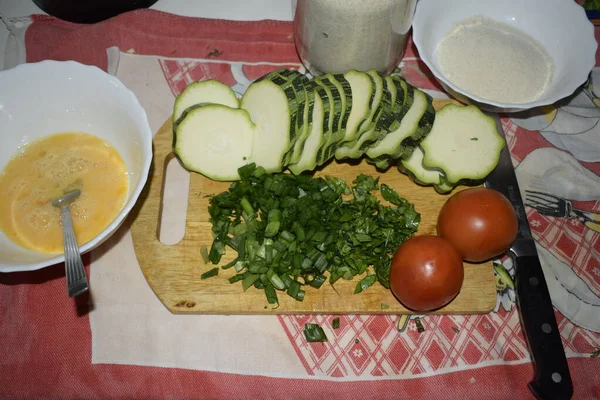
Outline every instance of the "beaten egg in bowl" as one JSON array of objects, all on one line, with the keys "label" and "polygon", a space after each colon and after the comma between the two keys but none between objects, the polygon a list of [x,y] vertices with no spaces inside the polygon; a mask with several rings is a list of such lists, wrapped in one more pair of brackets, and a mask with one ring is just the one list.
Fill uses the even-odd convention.
[{"label": "beaten egg in bowl", "polygon": [[[70,61],[47,61],[21,64],[13,68],[0,71],[0,171],[4,187],[0,191],[0,213],[3,219],[0,223],[0,272],[30,271],[61,263],[64,259],[61,226],[53,222],[60,218],[60,210],[47,203],[56,195],[62,195],[65,190],[80,185],[81,195],[71,207],[81,254],[98,247],[114,234],[125,222],[145,187],[152,162],[152,133],[146,112],[135,95],[116,77],[96,67]],[[117,242],[107,243],[105,251]],[[56,167],[50,163],[63,159]],[[25,186],[20,180],[32,181]],[[7,195],[9,185],[14,193]]]},{"label": "beaten egg in bowl", "polygon": [[93,135],[81,132],[68,132],[45,136],[22,147],[13,157],[0,174],[0,189],[3,199],[0,205],[0,228],[14,243],[33,251],[57,254],[63,252],[63,239],[60,210],[52,205],[52,201],[68,191],[77,189],[81,190],[81,195],[71,204],[71,214],[76,237],[79,245],[86,243],[98,234],[115,218],[122,208],[127,197],[128,187],[127,168],[121,156],[109,142]]}]

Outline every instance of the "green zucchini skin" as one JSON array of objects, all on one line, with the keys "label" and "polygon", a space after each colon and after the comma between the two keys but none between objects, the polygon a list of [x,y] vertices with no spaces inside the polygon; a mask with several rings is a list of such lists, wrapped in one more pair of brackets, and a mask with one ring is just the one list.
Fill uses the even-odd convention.
[{"label": "green zucchini skin", "polygon": [[[214,115],[221,114],[234,116],[240,121],[239,114],[220,110],[195,112],[208,105],[215,104],[247,111],[251,125],[237,124],[253,136],[252,154],[243,160],[265,167],[266,172],[279,172],[286,169],[295,174],[313,171],[334,158],[338,160],[363,158],[378,169],[386,169],[393,165],[418,185],[432,186],[438,193],[449,193],[458,185],[476,185],[481,183],[498,162],[500,151],[505,144],[498,132],[494,121],[475,106],[458,106],[451,103],[436,111],[433,106],[433,98],[395,73],[384,77],[374,70],[364,71],[350,70],[343,74],[325,74],[311,79],[296,69],[280,68],[260,77],[251,84],[239,101],[229,87],[217,81],[193,82],[175,102],[173,118],[173,130],[188,121],[181,137],[194,138],[194,134],[189,132],[191,126],[200,126],[199,116],[207,115],[211,124],[215,124]],[[190,164],[190,155],[175,134],[173,147],[183,154],[189,168],[198,170],[198,166]],[[236,176],[224,167],[222,177],[218,171],[208,173],[216,180]],[[247,154],[249,146],[244,138],[244,149],[235,154]],[[475,143],[469,142],[465,135],[474,137]],[[447,152],[451,146],[455,155]],[[192,114],[195,122],[190,123]]]}]

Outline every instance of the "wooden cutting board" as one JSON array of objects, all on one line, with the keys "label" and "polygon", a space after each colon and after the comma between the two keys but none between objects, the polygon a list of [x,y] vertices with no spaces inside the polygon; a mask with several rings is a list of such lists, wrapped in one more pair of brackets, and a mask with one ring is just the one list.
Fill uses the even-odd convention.
[{"label": "wooden cutting board", "polygon": [[[218,276],[201,280],[200,275],[216,266],[211,264],[205,264],[201,255],[201,246],[211,247],[212,239],[208,212],[209,196],[228,190],[230,182],[216,182],[196,173],[191,173],[185,236],[181,241],[174,245],[165,245],[158,240],[162,193],[165,167],[172,158],[172,126],[170,118],[154,137],[154,157],[147,185],[132,213],[133,219],[131,229],[135,251],[140,267],[150,286],[163,304],[173,313],[208,314],[307,314],[311,313],[342,314],[408,314],[413,313],[404,308],[387,289],[377,283],[360,294],[352,294],[357,280],[350,281],[339,280],[334,287],[326,283],[319,289],[307,288],[304,302],[298,302],[282,292],[277,292],[280,303],[278,307],[268,304],[263,290],[252,288],[243,293],[240,282],[231,285],[227,279],[235,273],[234,269],[220,270]],[[439,194],[431,187],[422,187],[411,182],[409,178],[392,167],[382,173],[363,160],[359,165],[333,161],[315,175],[330,175],[345,179],[350,184],[355,177],[361,173],[380,177],[380,183],[385,183],[415,205],[415,209],[421,214],[421,222],[417,235],[436,234],[436,221],[440,208],[448,197]],[[464,264],[465,270],[464,283],[460,294],[448,305],[434,313],[457,314],[487,313],[492,310],[497,300],[492,262],[480,264]],[[222,259],[221,266],[234,258],[234,252],[230,251]],[[434,105],[438,110],[444,102],[435,101]]]}]

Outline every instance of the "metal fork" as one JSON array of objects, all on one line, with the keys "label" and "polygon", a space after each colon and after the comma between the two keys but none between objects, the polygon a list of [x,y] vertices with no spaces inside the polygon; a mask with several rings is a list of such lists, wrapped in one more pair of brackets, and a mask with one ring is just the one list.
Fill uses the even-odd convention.
[{"label": "metal fork", "polygon": [[67,193],[63,196],[53,201],[52,205],[61,209],[61,218],[62,222],[64,246],[65,267],[68,293],[70,297],[74,297],[88,290],[88,281],[86,276],[79,249],[73,228],[70,210],[70,204],[81,194],[80,190],[74,190]]},{"label": "metal fork", "polygon": [[563,218],[577,218],[589,228],[598,232],[600,232],[600,214],[584,211],[573,207],[571,201],[543,192],[525,190],[525,205],[526,205],[535,209],[541,214],[548,216]]}]

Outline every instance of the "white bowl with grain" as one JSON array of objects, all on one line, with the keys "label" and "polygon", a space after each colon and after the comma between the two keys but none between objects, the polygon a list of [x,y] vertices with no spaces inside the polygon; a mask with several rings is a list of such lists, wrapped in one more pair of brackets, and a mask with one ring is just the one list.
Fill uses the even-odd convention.
[{"label": "white bowl with grain", "polygon": [[[588,79],[588,75],[595,64],[596,43],[593,25],[588,19],[582,7],[572,0],[506,0],[502,1],[484,0],[419,0],[413,22],[413,39],[420,57],[447,92],[460,101],[476,105],[485,110],[493,112],[516,112],[551,104],[570,95]],[[504,24],[519,31],[524,39],[532,39],[551,60],[548,77],[542,86],[531,86],[532,68],[541,69],[542,65],[534,63],[534,53],[518,62],[516,57],[511,59],[510,48],[502,40],[488,40],[484,37],[464,36],[468,30],[454,30],[462,22],[477,19],[494,24]],[[455,60],[451,60],[448,51],[451,41],[447,40],[449,33],[454,31],[454,39],[463,35],[464,46],[455,46]],[[504,46],[509,56],[502,59],[493,59],[496,49]],[[470,72],[461,74],[450,69],[451,65],[463,65]],[[536,89],[534,98],[524,98],[522,91]],[[489,91],[482,95],[484,85],[489,85]],[[461,51],[468,48],[472,51]]]},{"label": "white bowl with grain", "polygon": [[[97,68],[72,61],[43,61],[36,63],[23,64],[8,70],[0,71],[0,168],[2,172],[14,155],[25,145],[37,139],[60,132],[81,131],[91,134],[109,142],[119,153],[126,166],[128,188],[123,205],[118,213],[103,230],[90,240],[80,246],[81,254],[86,253],[99,245],[112,235],[124,221],[138,199],[146,183],[152,159],[152,134],[146,113],[136,97],[119,79]],[[16,244],[0,229],[0,272],[7,272],[37,270],[64,261],[64,254],[35,252]]]}]

